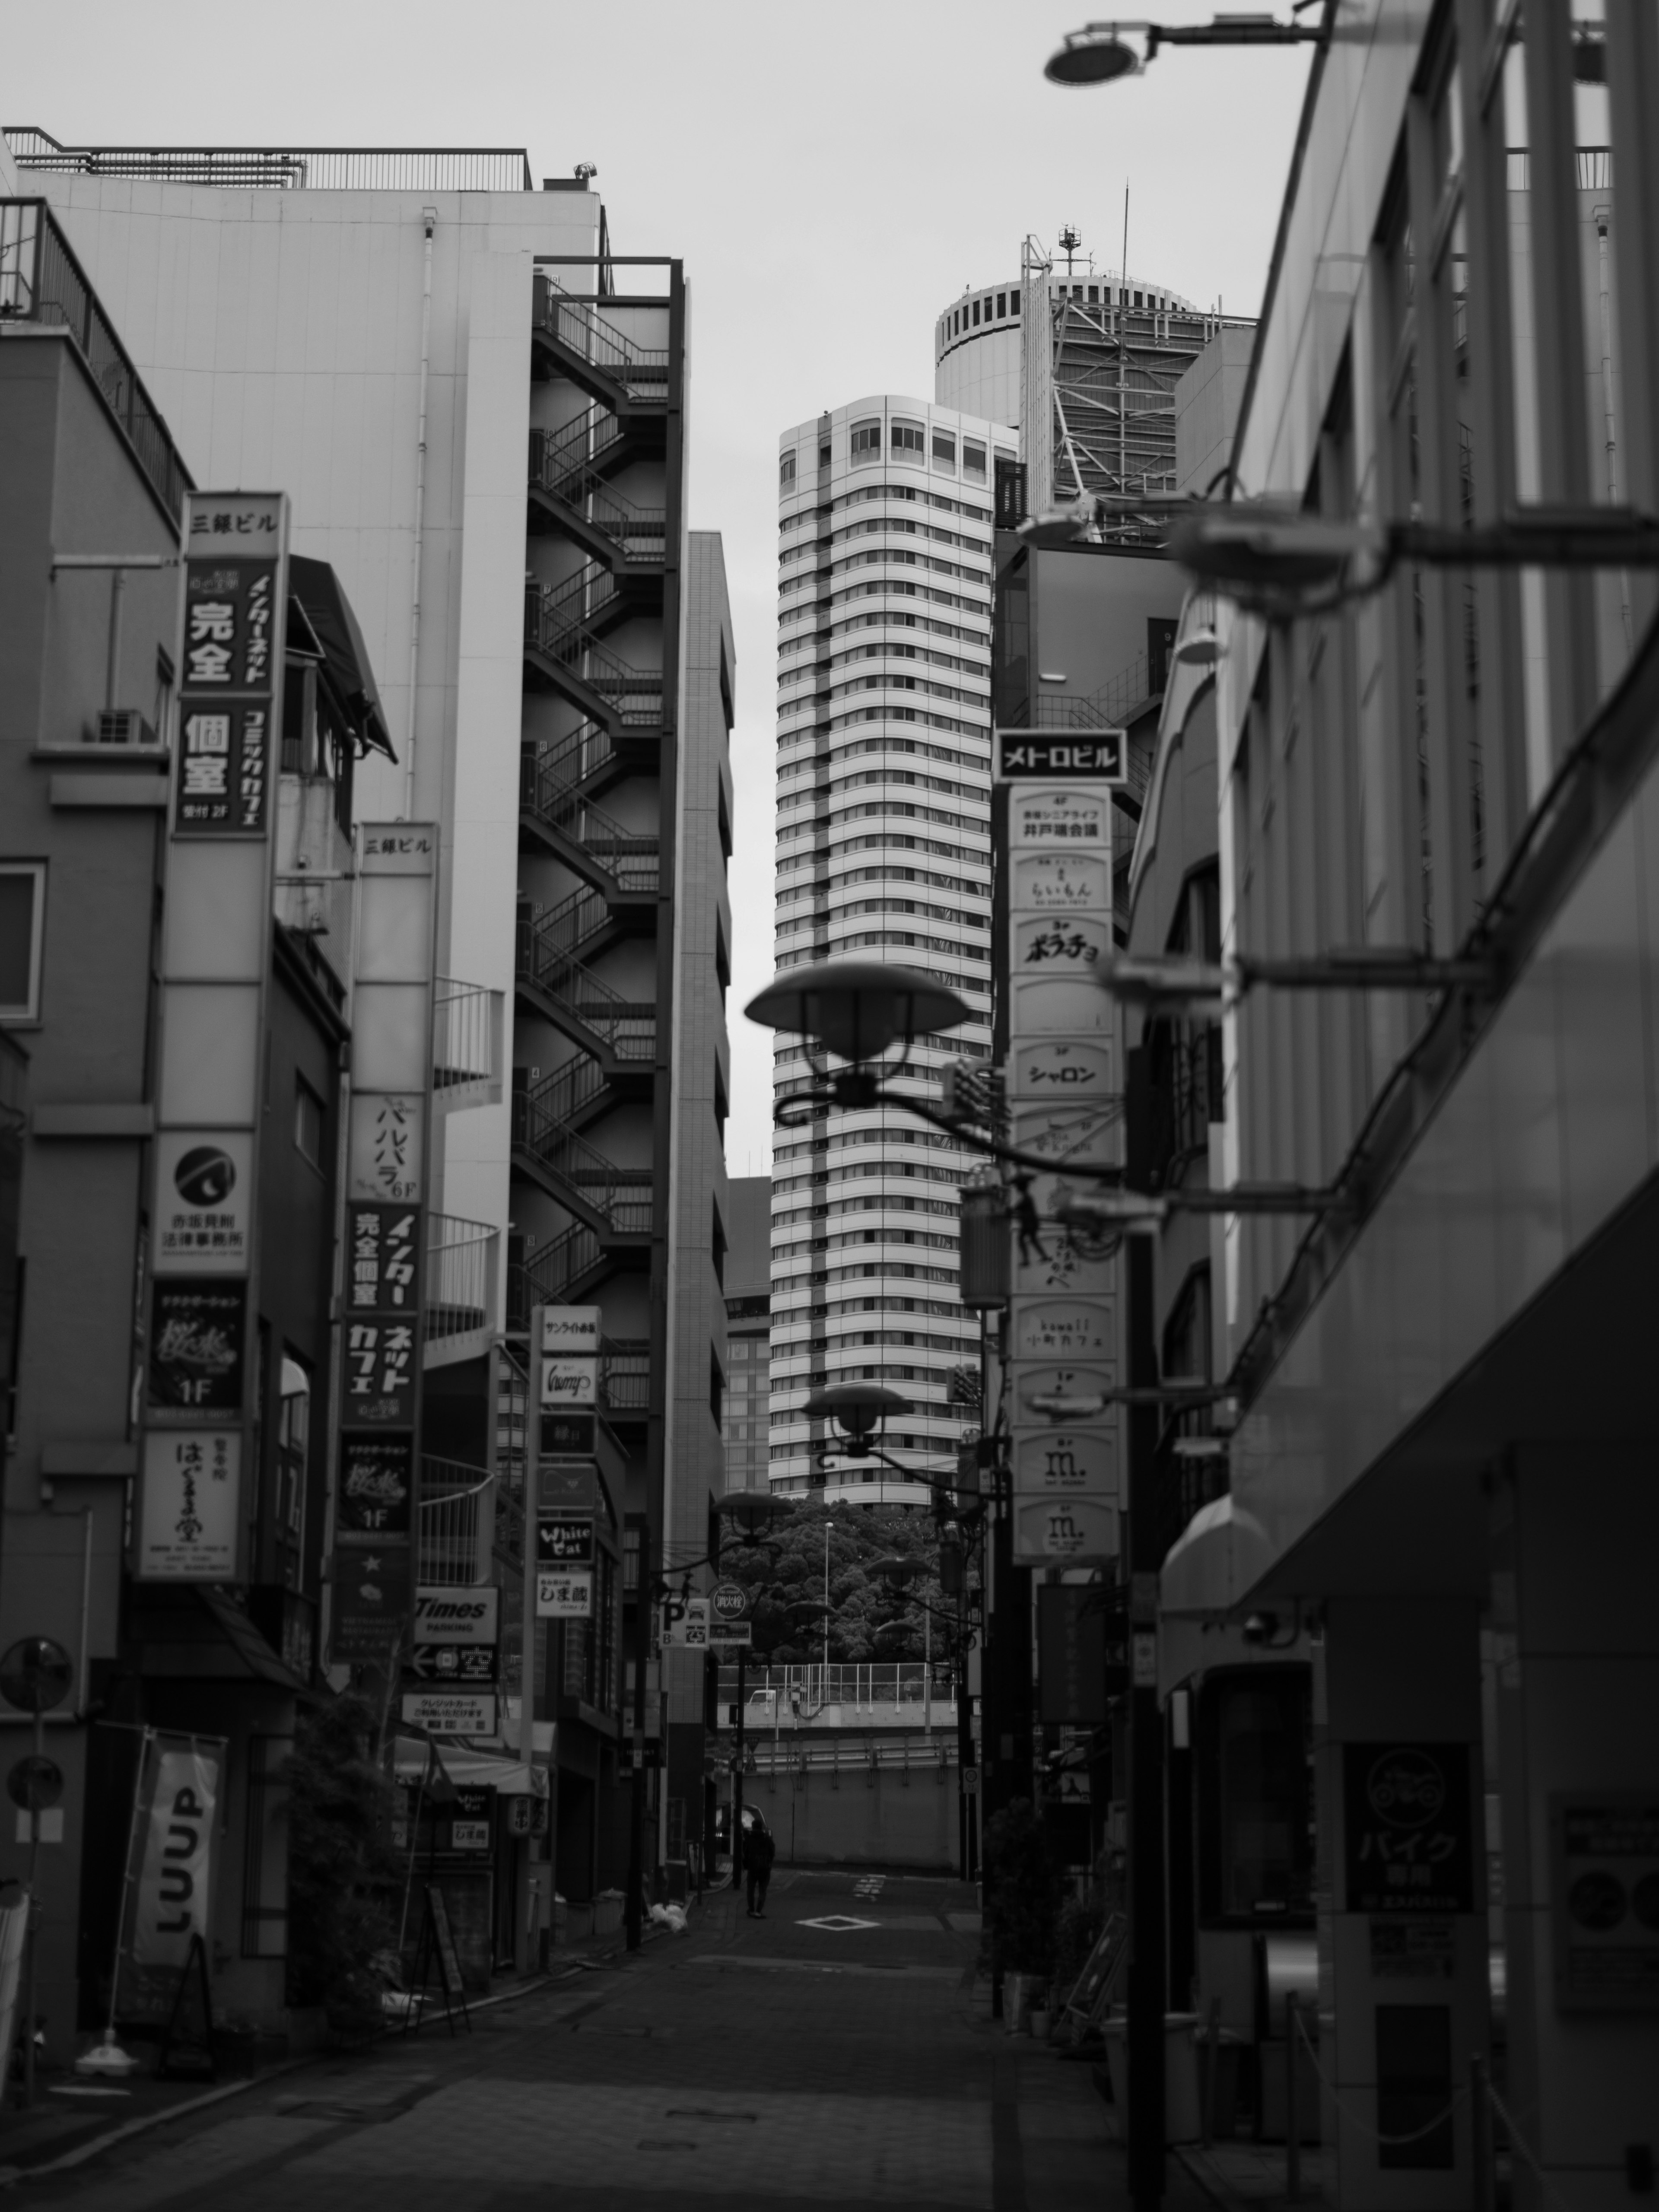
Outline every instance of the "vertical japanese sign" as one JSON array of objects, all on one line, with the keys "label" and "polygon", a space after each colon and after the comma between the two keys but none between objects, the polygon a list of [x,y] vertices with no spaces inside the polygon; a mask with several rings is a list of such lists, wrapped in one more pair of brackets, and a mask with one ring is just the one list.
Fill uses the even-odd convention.
[{"label": "vertical japanese sign", "polygon": [[252,1331],[258,1308],[257,1203],[263,1049],[272,929],[276,745],[281,722],[287,580],[288,503],[281,495],[198,492],[186,498],[179,649],[179,704],[165,878],[161,965],[156,1139],[151,1151],[150,1232],[143,1297],[141,1492],[134,1522],[134,1572],[143,1579],[237,1581],[249,1573],[241,1480],[254,1451]]},{"label": "vertical japanese sign", "polygon": [[[1054,1174],[1036,1176],[1032,1194],[1042,1229],[1018,1238],[1013,1256],[1009,1330],[1014,1561],[1043,1566],[1100,1563],[1119,1551],[1118,1413],[1109,1396],[1117,1382],[1117,1261],[1094,1254],[1055,1223],[1057,1186],[1073,1167],[1111,1165],[1121,1158],[1115,1005],[1099,981],[1113,954],[1110,792],[1091,768],[1088,781],[1014,781],[1008,804],[1008,1097],[1014,1144],[1053,1162]],[[1000,772],[1036,779],[1052,762],[1031,751],[1027,732],[1000,753]]]},{"label": "vertical japanese sign", "polygon": [[438,834],[431,823],[364,824],[359,831],[358,904],[352,999],[352,1091],[348,1117],[339,1470],[336,1503],[330,1645],[333,1659],[386,1658],[408,1640],[416,1586],[419,1536],[420,1398],[428,1184]]}]

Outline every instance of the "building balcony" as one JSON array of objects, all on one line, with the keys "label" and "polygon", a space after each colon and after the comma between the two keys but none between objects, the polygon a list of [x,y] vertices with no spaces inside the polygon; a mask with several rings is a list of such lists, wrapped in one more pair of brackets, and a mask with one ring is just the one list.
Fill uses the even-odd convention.
[{"label": "building balcony", "polygon": [[424,1367],[429,1368],[454,1364],[480,1356],[489,1347],[497,1328],[498,1230],[491,1224],[431,1212],[427,1217]]},{"label": "building balcony", "polygon": [[0,199],[0,326],[27,325],[69,331],[162,506],[178,524],[182,520],[184,495],[194,483],[159,413],[109,322],[88,279],[43,199]]},{"label": "building balcony", "polygon": [[505,1052],[505,993],[441,976],[435,981],[434,1037],[434,1103],[441,1111],[501,1103]]}]

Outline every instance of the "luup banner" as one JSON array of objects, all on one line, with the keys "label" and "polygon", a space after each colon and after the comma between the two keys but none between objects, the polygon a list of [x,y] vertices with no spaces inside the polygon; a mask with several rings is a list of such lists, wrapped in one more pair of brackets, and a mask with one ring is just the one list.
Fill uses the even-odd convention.
[{"label": "luup banner", "polygon": [[138,1775],[126,1878],[126,1904],[118,1973],[116,2016],[124,2022],[169,2020],[195,1937],[200,1936],[210,1958],[216,1819],[226,1745],[224,1739],[155,1734],[146,1742]]}]

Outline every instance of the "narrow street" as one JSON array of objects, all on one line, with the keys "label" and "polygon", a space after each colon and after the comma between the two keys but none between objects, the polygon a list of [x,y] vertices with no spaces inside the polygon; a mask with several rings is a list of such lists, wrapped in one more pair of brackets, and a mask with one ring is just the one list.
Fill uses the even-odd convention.
[{"label": "narrow street", "polygon": [[[164,2212],[234,2203],[241,2212],[302,2204],[307,2212],[361,2212],[432,2204],[447,2212],[496,2212],[554,2201],[569,2212],[617,2212],[677,2197],[718,2195],[774,2212],[902,2203],[970,2212],[1066,2212],[1121,2197],[1121,2156],[1087,2065],[1064,2063],[990,2022],[971,1891],[942,1880],[781,1869],[773,1882],[765,1920],[751,1921],[729,1891],[709,1899],[685,1937],[656,1937],[640,1957],[478,2013],[471,2036],[450,2040],[441,2021],[416,2036],[289,2072],[229,2101],[118,2145],[72,2172],[15,2185],[13,2203],[94,2212]],[[1195,2212],[1205,2200],[1172,2162],[1170,2204]]]}]

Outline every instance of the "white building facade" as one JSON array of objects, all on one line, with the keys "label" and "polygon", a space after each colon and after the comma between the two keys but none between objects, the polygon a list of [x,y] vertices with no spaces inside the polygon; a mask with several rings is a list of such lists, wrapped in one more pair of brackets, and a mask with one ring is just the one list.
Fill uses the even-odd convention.
[{"label": "white building facade", "polygon": [[[843,955],[927,972],[958,991],[975,1018],[957,1033],[919,1042],[901,1084],[933,1096],[948,1061],[988,1052],[990,1041],[989,677],[993,482],[997,461],[1014,459],[1015,435],[1004,425],[906,397],[881,394],[794,426],[781,439],[776,963],[779,971]],[[902,1465],[938,1468],[951,1457],[977,1399],[979,1328],[957,1302],[958,1191],[973,1157],[899,1110],[830,1113],[776,1139],[772,1185],[770,1482],[788,1492],[805,1490],[824,1425],[805,1413],[812,1389],[847,1381],[872,1381],[901,1392],[915,1410],[890,1421],[883,1442]],[[829,1488],[863,1502],[921,1502],[928,1493],[880,1468],[830,1476]],[[781,1097],[811,1075],[798,1041],[779,1035],[774,1086]]]}]

